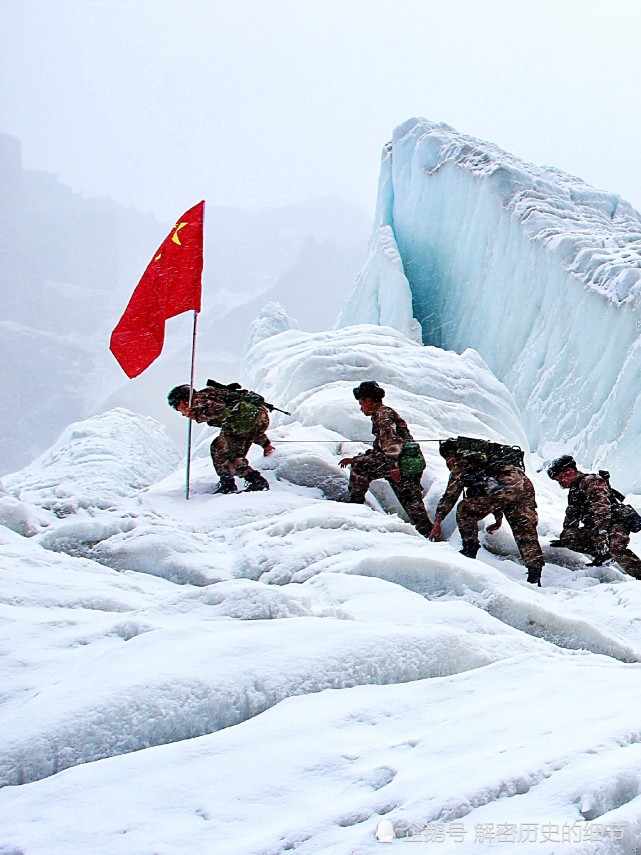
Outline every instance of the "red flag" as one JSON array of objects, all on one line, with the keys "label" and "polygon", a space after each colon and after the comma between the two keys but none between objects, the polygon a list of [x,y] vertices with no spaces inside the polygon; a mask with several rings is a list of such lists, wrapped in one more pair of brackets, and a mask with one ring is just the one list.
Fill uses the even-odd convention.
[{"label": "red flag", "polygon": [[110,346],[111,351],[127,375],[131,378],[138,376],[161,354],[166,320],[189,310],[200,311],[201,303],[201,282],[203,263],[203,236],[204,200],[186,212],[177,222],[170,233],[160,246],[145,271],[111,337]]}]

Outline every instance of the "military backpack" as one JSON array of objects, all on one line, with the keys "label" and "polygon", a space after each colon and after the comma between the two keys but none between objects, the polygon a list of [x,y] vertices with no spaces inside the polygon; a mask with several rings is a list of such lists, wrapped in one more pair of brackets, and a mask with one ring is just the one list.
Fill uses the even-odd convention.
[{"label": "military backpack", "polygon": [[463,477],[466,498],[476,498],[492,496],[499,493],[504,487],[496,477],[508,466],[514,466],[524,471],[524,453],[520,447],[503,444],[481,439],[461,436],[440,441],[440,445],[445,455],[453,453],[467,464],[467,470]]},{"label": "military backpack", "polygon": [[610,485],[610,472],[606,470],[598,470],[599,476],[605,480],[608,486],[611,500],[611,516],[612,522],[622,524],[630,533],[638,533],[641,529],[641,517],[631,505],[624,503],[625,496]]},{"label": "military backpack", "polygon": [[218,426],[222,426],[231,433],[244,436],[250,434],[254,429],[265,406],[265,399],[258,393],[243,389],[238,383],[222,384],[212,380],[207,380],[207,386],[220,391],[227,405],[218,418],[209,423]]},{"label": "military backpack", "polygon": [[260,416],[262,407],[245,399],[241,399],[237,404],[232,407],[222,421],[223,427],[231,433],[242,435],[247,435],[251,433],[256,426]]},{"label": "military backpack", "polygon": [[524,452],[519,446],[502,444],[482,439],[460,436],[453,439],[451,438],[440,442],[455,445],[457,455],[467,463],[472,471],[484,473],[488,475],[494,475],[499,473],[508,466],[515,466],[525,472],[524,459]]}]

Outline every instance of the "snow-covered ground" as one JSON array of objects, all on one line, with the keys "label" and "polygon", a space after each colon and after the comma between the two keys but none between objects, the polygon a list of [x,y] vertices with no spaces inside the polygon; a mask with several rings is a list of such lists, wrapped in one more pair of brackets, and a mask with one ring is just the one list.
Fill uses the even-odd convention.
[{"label": "snow-covered ground", "polygon": [[[420,345],[388,327],[361,326],[311,334],[292,329],[272,310],[253,328],[243,379],[292,416],[274,415],[270,435],[278,451],[265,459],[255,447],[251,457],[270,482],[270,492],[212,496],[211,428],[196,429],[191,499],[184,500],[184,474],[158,425],[121,409],[73,426],[38,462],[6,479],[0,497],[0,648],[2,652],[0,729],[0,854],[263,855],[295,851],[305,855],[367,855],[410,844],[429,853],[536,852],[545,855],[635,855],[641,835],[641,680],[641,586],[616,568],[590,568],[578,555],[548,546],[560,529],[565,499],[534,457],[527,460],[539,499],[541,540],[548,560],[541,590],[528,585],[507,524],[495,536],[484,533],[478,561],[462,557],[452,518],[445,522],[449,543],[429,543],[402,519],[390,489],[379,481],[363,507],[343,503],[347,477],[337,461],[366,447],[372,434],[350,391],[363,379],[375,378],[389,391],[386,400],[407,418],[426,455],[426,505],[432,514],[448,475],[433,439],[462,433],[526,444],[513,397],[472,350],[460,355]],[[381,821],[391,822],[397,836],[391,844],[375,839]]]}]

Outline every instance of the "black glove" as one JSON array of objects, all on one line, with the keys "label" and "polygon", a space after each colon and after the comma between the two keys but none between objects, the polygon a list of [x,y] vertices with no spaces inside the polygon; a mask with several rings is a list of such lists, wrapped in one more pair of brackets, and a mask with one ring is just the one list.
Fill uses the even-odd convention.
[{"label": "black glove", "polygon": [[556,538],[558,539],[554,539],[549,542],[549,546],[554,547],[562,547],[563,545],[560,539]]}]

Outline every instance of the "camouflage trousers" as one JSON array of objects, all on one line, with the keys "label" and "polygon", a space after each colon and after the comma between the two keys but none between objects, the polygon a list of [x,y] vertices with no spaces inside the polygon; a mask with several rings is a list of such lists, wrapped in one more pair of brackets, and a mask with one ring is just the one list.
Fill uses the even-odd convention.
[{"label": "camouflage trousers", "polygon": [[364,502],[364,498],[371,481],[383,478],[387,480],[404,510],[419,533],[426,537],[430,534],[432,525],[423,502],[423,497],[419,475],[409,476],[403,476],[400,482],[394,482],[389,478],[390,464],[385,455],[375,452],[354,457],[351,467],[349,486],[351,501],[360,503]]},{"label": "camouflage trousers", "polygon": [[497,511],[502,511],[511,529],[522,559],[527,568],[543,569],[545,561],[538,538],[537,531],[538,517],[534,489],[531,482],[524,474],[515,472],[500,476],[501,490],[493,496],[483,497],[465,498],[458,504],[456,517],[459,531],[463,540],[478,542],[478,522],[486,516]]},{"label": "camouflage trousers", "polygon": [[[637,579],[641,580],[641,559],[634,554],[628,547],[630,536],[626,528],[615,523],[609,529],[610,553],[615,560],[628,574]],[[563,531],[560,536],[561,543],[566,548],[595,557],[597,553],[588,528],[576,528],[572,527]]]},{"label": "camouflage trousers", "polygon": [[212,460],[216,473],[220,476],[224,475],[237,476],[246,479],[247,475],[256,471],[249,464],[246,456],[252,444],[252,437],[229,433],[224,428],[211,444],[210,449]]}]

